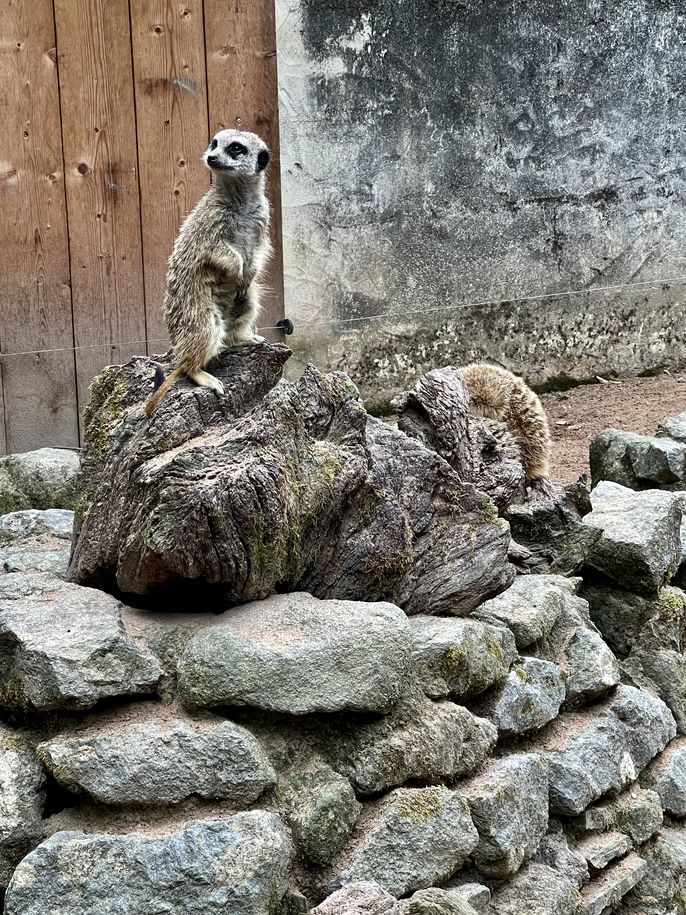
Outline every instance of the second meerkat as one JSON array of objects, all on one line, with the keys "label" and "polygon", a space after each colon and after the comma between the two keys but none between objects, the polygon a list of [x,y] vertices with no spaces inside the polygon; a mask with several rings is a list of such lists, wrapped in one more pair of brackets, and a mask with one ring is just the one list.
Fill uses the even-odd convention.
[{"label": "second meerkat", "polygon": [[223,394],[222,382],[205,370],[207,364],[225,348],[255,339],[254,328],[260,310],[258,278],[271,253],[269,234],[270,210],[264,187],[264,174],[271,155],[264,141],[254,133],[227,129],[219,132],[213,137],[202,159],[212,173],[212,185],[184,221],[175,242],[169,262],[164,307],[165,320],[171,341],[176,368],[156,389],[145,405],[145,412],[149,416],[174,382],[185,376],[197,384]]}]

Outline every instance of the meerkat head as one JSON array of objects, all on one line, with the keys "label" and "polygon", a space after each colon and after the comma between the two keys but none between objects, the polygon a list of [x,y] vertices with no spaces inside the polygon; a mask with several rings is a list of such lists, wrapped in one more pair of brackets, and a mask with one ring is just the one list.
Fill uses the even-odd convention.
[{"label": "meerkat head", "polygon": [[212,139],[203,157],[203,161],[214,174],[223,178],[242,178],[261,174],[266,168],[270,159],[270,152],[264,141],[254,133],[229,129],[225,129],[218,132]]}]

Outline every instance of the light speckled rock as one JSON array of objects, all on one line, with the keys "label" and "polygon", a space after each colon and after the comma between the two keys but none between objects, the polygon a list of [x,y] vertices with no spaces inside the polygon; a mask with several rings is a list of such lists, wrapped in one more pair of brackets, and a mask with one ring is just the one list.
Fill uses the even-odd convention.
[{"label": "light speckled rock", "polygon": [[416,616],[410,619],[413,639],[412,663],[413,671],[423,691],[433,699],[450,697],[454,699],[477,694],[504,678],[517,655],[514,639],[510,631],[504,627],[482,623],[470,618],[465,619]]},{"label": "light speckled rock", "polygon": [[686,475],[686,446],[666,437],[653,437],[607,428],[592,441],[590,449],[590,462],[593,486],[600,481],[611,481],[635,490],[659,487],[667,489],[681,487]]},{"label": "light speckled rock", "polygon": [[647,858],[647,866],[635,888],[623,898],[621,911],[623,915],[665,915],[683,915],[686,896],[686,830],[682,824],[669,827],[664,827],[654,841],[641,850],[642,857]]},{"label": "light speckled rock", "polygon": [[503,683],[489,691],[483,699],[472,705],[473,711],[493,721],[501,736],[520,734],[539,729],[556,717],[565,698],[565,677],[560,667],[553,662],[527,657],[514,666]]},{"label": "light speckled rock", "polygon": [[686,444],[686,411],[673,417],[668,417],[658,424],[656,435],[662,438],[668,438]]},{"label": "light speckled rock", "polygon": [[566,580],[558,576],[548,575],[518,576],[509,589],[496,597],[484,603],[472,614],[471,618],[506,626],[511,630],[515,638],[517,648],[521,650],[538,641],[550,632],[563,608],[565,591],[561,583]]},{"label": "light speckled rock", "polygon": [[489,915],[576,915],[580,910],[580,897],[577,889],[567,878],[544,865],[531,863],[520,871],[512,880],[506,883],[494,893],[490,907],[486,910]]},{"label": "light speckled rock", "polygon": [[476,915],[475,909],[454,890],[431,888],[422,890],[414,894],[408,899],[400,901],[397,908],[398,915]]},{"label": "light speckled rock", "polygon": [[381,719],[327,722],[317,723],[315,738],[322,755],[334,769],[349,779],[360,794],[369,795],[401,785],[410,780],[433,781],[450,779],[473,771],[485,758],[497,740],[497,730],[491,722],[475,716],[465,708],[446,701],[433,703],[417,690],[404,696],[391,714]]},{"label": "light speckled rock", "polygon": [[635,845],[640,845],[652,837],[663,824],[663,811],[659,795],[654,790],[644,790],[637,784],[633,784],[616,798],[595,805],[587,809],[583,815],[583,826],[586,831],[599,832],[615,829],[630,837]]},{"label": "light speckled rock", "polygon": [[38,450],[0,457],[0,514],[27,509],[73,508],[76,497],[76,484],[79,467],[79,457],[77,453],[64,449],[43,448]]},{"label": "light speckled rock", "polygon": [[14,869],[21,859],[41,840],[41,820],[45,796],[44,790],[45,776],[42,767],[36,758],[33,748],[20,733],[0,723],[0,891],[6,887]]},{"label": "light speckled rock", "polygon": [[611,699],[578,713],[563,713],[544,732],[533,739],[531,748],[546,755],[549,760],[550,807],[552,812],[567,815],[578,815],[592,802],[608,792],[618,791],[634,780],[656,754],[662,750],[676,734],[675,722],[666,705],[659,699],[632,687],[621,686]]},{"label": "light speckled rock", "polygon": [[631,853],[620,861],[604,870],[587,886],[582,891],[583,915],[602,915],[606,910],[619,904],[624,896],[639,882],[646,869],[646,861],[635,853]]},{"label": "light speckled rock", "polygon": [[447,885],[450,890],[452,895],[466,903],[474,909],[479,912],[483,911],[488,905],[491,899],[491,892],[488,886],[472,881],[460,882],[461,878],[459,875],[452,878]]},{"label": "light speckled rock", "polygon": [[87,835],[76,832],[58,832],[25,858],[14,873],[6,898],[5,914],[15,915],[119,915],[123,912],[178,915],[274,915],[286,890],[291,847],[278,816],[262,811],[240,813],[226,820],[191,823],[181,831],[167,836],[114,835]]},{"label": "light speckled rock", "polygon": [[348,780],[323,764],[293,774],[280,782],[279,789],[286,794],[285,807],[286,811],[285,818],[292,831],[294,840],[301,853],[310,861],[316,864],[328,864],[339,854],[348,838],[362,809]]},{"label": "light speckled rock", "polygon": [[589,869],[586,859],[576,849],[572,847],[560,821],[552,819],[549,824],[549,830],[542,840],[533,859],[537,863],[543,864],[569,880],[574,886],[581,887],[589,881]]},{"label": "light speckled rock", "polygon": [[55,779],[72,791],[83,792],[105,804],[135,804],[152,805],[175,804],[195,794],[206,799],[226,799],[238,806],[247,806],[255,802],[265,788],[276,783],[276,776],[266,753],[257,739],[246,729],[227,721],[209,718],[195,721],[180,719],[136,723],[103,733],[96,728],[87,735],[51,740],[40,745],[37,752]]},{"label": "light speckled rock", "polygon": [[672,742],[641,776],[641,784],[654,789],[659,796],[663,809],[668,813],[674,816],[686,816],[686,738],[680,737]]},{"label": "light speckled rock", "polygon": [[628,836],[623,833],[615,831],[610,831],[600,834],[592,834],[581,839],[577,844],[576,849],[595,870],[603,869],[612,861],[625,854],[632,849],[633,845]]},{"label": "light speckled rock", "polygon": [[139,693],[153,692],[163,670],[155,657],[137,644],[125,631],[121,622],[121,605],[116,599],[100,591],[66,583],[49,574],[13,574],[0,576],[0,706],[44,710],[60,708],[86,708],[95,704],[101,698]]},{"label": "light speckled rock", "polygon": [[472,821],[467,803],[455,793],[443,788],[396,789],[382,799],[367,806],[359,821],[351,841],[336,864],[332,878],[332,889],[337,885],[362,881],[374,881],[398,897],[443,881],[457,870],[477,844],[478,835]]},{"label": "light speckled rock", "polygon": [[587,565],[609,578],[623,588],[643,593],[653,593],[666,584],[676,571],[681,557],[680,530],[682,515],[683,496],[656,490],[636,492],[612,482],[600,482],[591,494],[592,512],[583,519],[586,524],[602,529],[602,535],[592,548],[587,559]]},{"label": "light speckled rock", "polygon": [[393,604],[318,599],[302,592],[278,595],[225,612],[215,624],[200,631],[186,646],[178,666],[179,691],[186,702],[202,706],[244,705],[297,715],[344,710],[388,712],[398,699],[409,671],[411,638],[405,613]]},{"label": "light speckled rock", "polygon": [[365,881],[346,886],[329,896],[318,906],[311,910],[311,915],[397,915],[396,899],[376,883]]},{"label": "light speckled rock", "polygon": [[564,597],[564,607],[550,632],[532,649],[539,657],[556,663],[565,674],[566,703],[570,706],[580,705],[599,697],[620,682],[620,664],[591,621],[587,601],[567,592]]},{"label": "light speckled rock", "polygon": [[548,827],[548,761],[534,754],[513,755],[491,762],[482,773],[466,782],[457,783],[455,791],[466,800],[479,835],[479,843],[472,855],[475,864],[481,872],[492,877],[504,878],[516,872],[535,851]]},{"label": "light speckled rock", "polygon": [[73,525],[73,512],[65,509],[49,509],[44,511],[31,509],[31,510],[19,511],[0,516],[0,573],[36,571],[52,572],[62,577],[66,574],[71,548],[71,540]]}]

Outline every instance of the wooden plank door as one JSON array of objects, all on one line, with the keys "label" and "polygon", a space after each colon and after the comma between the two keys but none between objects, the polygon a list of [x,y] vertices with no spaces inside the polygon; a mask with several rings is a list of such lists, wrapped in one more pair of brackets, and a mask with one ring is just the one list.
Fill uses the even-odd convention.
[{"label": "wooden plank door", "polygon": [[[222,128],[241,126],[262,136],[272,151],[273,161],[269,171],[269,194],[272,205],[272,224],[271,231],[274,253],[266,283],[268,291],[265,297],[261,324],[272,327],[284,314],[283,258],[281,239],[281,207],[278,96],[274,0],[205,0],[205,23],[210,134]],[[281,333],[264,334],[272,339],[282,339]]]},{"label": "wooden plank door", "polygon": [[0,236],[2,240],[2,263],[0,269],[0,344],[3,353],[55,349],[65,351],[2,357],[4,420],[1,443],[4,451],[20,451],[41,446],[78,446],[78,429],[66,212],[52,0],[0,0],[0,81],[2,96],[0,103]]},{"label": "wooden plank door", "polygon": [[63,129],[75,337],[77,346],[77,381],[81,407],[87,402],[87,389],[93,376],[107,364],[126,361],[133,354],[146,352],[146,334],[136,130],[128,0],[55,0]]},{"label": "wooden plank door", "polygon": [[136,0],[130,4],[140,171],[141,216],[144,257],[145,293],[150,353],[164,352],[167,337],[162,314],[167,262],[181,221],[205,192],[209,184],[209,173],[199,158],[207,145],[208,123],[202,0]]}]

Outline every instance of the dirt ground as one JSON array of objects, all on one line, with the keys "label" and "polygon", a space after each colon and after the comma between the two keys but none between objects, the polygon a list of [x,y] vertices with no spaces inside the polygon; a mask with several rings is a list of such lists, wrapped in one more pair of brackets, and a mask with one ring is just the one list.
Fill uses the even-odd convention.
[{"label": "dirt ground", "polygon": [[580,473],[589,471],[588,462],[589,446],[596,434],[607,427],[643,434],[653,434],[658,423],[666,417],[686,411],[686,373],[675,375],[663,374],[655,377],[624,379],[619,383],[584,385],[565,392],[540,395],[549,419],[553,442],[552,477],[557,482],[570,482],[577,479]]}]

